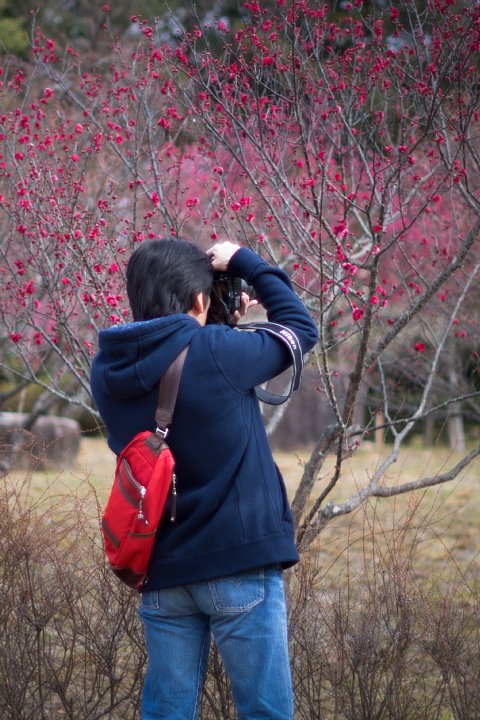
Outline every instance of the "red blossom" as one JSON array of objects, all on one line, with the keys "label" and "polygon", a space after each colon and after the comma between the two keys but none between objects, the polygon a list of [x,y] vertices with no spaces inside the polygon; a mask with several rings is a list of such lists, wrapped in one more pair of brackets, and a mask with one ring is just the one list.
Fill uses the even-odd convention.
[{"label": "red blossom", "polygon": [[[477,6],[449,15],[447,4],[426,3],[425,17],[435,8],[445,17],[445,28],[426,22],[431,38],[412,33],[402,47],[404,13],[388,6],[383,22],[366,4],[360,15],[361,0],[343,4],[343,12],[330,15],[326,3],[276,1],[263,8],[261,3],[248,2],[243,28],[225,42],[214,28],[192,28],[174,43],[152,40],[157,30],[141,20],[134,37],[124,36],[107,62],[97,69],[93,61],[61,52],[72,95],[56,91],[56,75],[47,65],[33,82],[28,70],[2,69],[9,98],[8,110],[0,111],[0,170],[6,255],[0,269],[15,305],[5,327],[24,329],[29,351],[40,357],[43,348],[35,348],[35,325],[48,318],[39,338],[51,338],[56,328],[61,346],[95,348],[94,329],[120,321],[129,314],[119,290],[131,247],[142,240],[183,232],[202,244],[253,229],[249,239],[271,262],[289,265],[318,319],[347,333],[350,313],[354,323],[390,302],[392,317],[375,325],[373,348],[390,325],[400,330],[414,296],[418,302],[459,251],[473,224],[467,195],[476,203],[476,161],[467,143],[475,145],[480,114],[477,108],[474,55],[480,45],[480,26],[472,22],[461,44],[451,24],[480,18]],[[437,289],[436,299],[425,308],[426,320],[440,301],[444,318],[452,314],[459,287],[454,276]],[[38,61],[52,62],[54,43],[42,38],[34,48]],[[469,310],[462,310],[452,334],[461,339],[471,332]],[[427,123],[423,109],[437,86],[441,88],[442,115],[431,104]],[[291,28],[298,52],[289,53],[282,39],[286,27]],[[199,223],[199,211],[185,210],[205,206],[206,217]],[[415,352],[429,352],[424,343],[415,344]],[[445,65],[446,44],[455,50]],[[472,248],[469,257],[476,264],[479,250]],[[322,52],[322,73],[318,72],[318,50]],[[347,347],[344,363],[354,362]]]},{"label": "red blossom", "polygon": [[340,223],[333,225],[332,232],[337,236],[345,236],[347,229],[345,223],[345,221],[341,221]]}]

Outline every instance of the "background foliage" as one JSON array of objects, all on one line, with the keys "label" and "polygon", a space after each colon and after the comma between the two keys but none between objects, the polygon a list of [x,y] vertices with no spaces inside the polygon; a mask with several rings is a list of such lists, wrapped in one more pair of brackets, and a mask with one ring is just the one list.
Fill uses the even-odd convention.
[{"label": "background foliage", "polygon": [[[179,3],[109,4],[51,2],[32,15],[30,3],[0,3],[0,35],[4,49],[0,79],[0,314],[0,407],[28,407],[27,428],[39,414],[84,412],[98,422],[87,379],[99,329],[129,319],[123,276],[130,251],[145,238],[182,234],[204,246],[226,237],[249,245],[269,261],[285,268],[319,325],[320,341],[310,360],[314,394],[329,407],[332,424],[318,426],[310,456],[299,466],[293,508],[303,562],[290,580],[292,651],[298,718],[475,718],[479,712],[479,587],[474,575],[455,561],[449,578],[420,578],[412,562],[430,518],[410,493],[453,481],[480,454],[478,393],[479,153],[479,91],[480,5],[452,0],[323,3],[291,0],[183,5]],[[51,491],[40,500],[5,472],[1,501],[1,706],[5,718],[131,718],[136,711],[144,657],[133,595],[124,595],[106,571],[98,541],[95,496],[69,498]],[[363,536],[365,556],[361,569],[344,564],[342,577],[327,589],[318,562],[318,539],[330,521],[397,493],[410,498],[401,523],[380,534],[375,514]],[[443,425],[448,428],[452,451],[443,466],[408,477],[390,471],[415,432],[431,440]],[[204,718],[231,717],[233,707],[214,654],[203,707]],[[386,453],[351,485],[346,480],[349,458],[374,435],[387,435]],[[269,428],[281,420],[277,413],[268,419]]]},{"label": "background foliage", "polygon": [[[31,414],[80,408],[97,416],[90,399],[89,369],[99,327],[129,319],[123,276],[131,249],[145,238],[182,234],[205,246],[222,237],[249,244],[269,261],[285,268],[319,324],[320,343],[312,359],[318,378],[315,392],[330,408],[333,426],[318,428],[315,447],[293,503],[300,542],[306,548],[326,521],[351,511],[366,498],[411,490],[413,486],[389,487],[385,474],[412,433],[442,423],[448,424],[451,446],[460,451],[458,462],[441,476],[420,480],[417,487],[449,481],[480,452],[480,445],[468,448],[464,422],[478,423],[478,328],[472,311],[478,304],[479,158],[478,142],[480,10],[477,4],[399,2],[391,5],[346,2],[338,5],[281,1],[185,9],[166,5],[156,20],[133,16],[124,32],[117,15],[125,6],[103,6],[88,15],[80,4],[60,5],[56,40],[43,30],[56,6],[48,4],[31,21],[32,49],[26,61],[6,55],[1,82],[1,133],[0,202],[2,207],[0,256],[3,287],[0,360],[5,386],[2,400],[10,402],[32,384],[41,389]],[[342,462],[377,427],[388,431],[392,453],[356,496],[340,504],[329,499],[342,477]],[[338,463],[326,488],[317,494],[314,487],[327,451],[335,451]],[[99,37],[71,29],[77,14],[79,23],[93,19]],[[307,513],[307,500],[316,499]]]}]

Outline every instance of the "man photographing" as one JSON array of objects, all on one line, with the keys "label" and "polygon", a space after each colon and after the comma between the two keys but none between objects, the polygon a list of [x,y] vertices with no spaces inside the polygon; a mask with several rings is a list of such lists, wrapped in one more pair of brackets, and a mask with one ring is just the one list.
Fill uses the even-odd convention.
[{"label": "man photographing", "polygon": [[[138,431],[156,428],[154,419],[160,378],[180,352],[188,346],[168,441],[176,462],[177,501],[175,522],[163,522],[158,530],[146,580],[141,587],[140,614],[144,622],[148,661],[142,699],[142,720],[196,720],[212,635],[231,682],[239,719],[293,720],[293,709],[282,571],[298,562],[293,524],[284,484],[271,454],[254,388],[287,369],[292,359],[284,343],[264,330],[246,333],[223,324],[206,324],[214,271],[226,271],[245,280],[253,288],[269,319],[295,333],[304,354],[314,346],[318,335],[312,319],[293,291],[287,276],[251,251],[229,242],[215,244],[207,253],[180,239],[146,241],[133,252],[127,268],[127,290],[134,322],[99,332],[99,351],[93,362],[91,381],[94,400],[109,432],[108,443],[117,455]],[[243,295],[240,314],[245,313],[249,298]]]}]

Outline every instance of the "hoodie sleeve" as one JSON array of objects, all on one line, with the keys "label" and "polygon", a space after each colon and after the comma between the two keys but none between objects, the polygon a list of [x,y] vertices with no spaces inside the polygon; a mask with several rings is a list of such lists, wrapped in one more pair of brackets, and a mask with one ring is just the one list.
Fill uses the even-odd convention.
[{"label": "hoodie sleeve", "polygon": [[[281,341],[264,331],[246,332],[222,326],[216,326],[217,332],[212,332],[211,339],[213,352],[220,369],[232,385],[240,391],[247,391],[279,374],[291,364],[290,353]],[[269,265],[253,252],[245,248],[240,248],[231,259],[228,268],[229,272],[246,280],[255,290],[266,311],[268,320],[285,326],[295,333],[300,343],[303,353],[308,352],[315,344],[318,338],[316,326],[305,307],[293,291],[288,277],[282,270]]]}]

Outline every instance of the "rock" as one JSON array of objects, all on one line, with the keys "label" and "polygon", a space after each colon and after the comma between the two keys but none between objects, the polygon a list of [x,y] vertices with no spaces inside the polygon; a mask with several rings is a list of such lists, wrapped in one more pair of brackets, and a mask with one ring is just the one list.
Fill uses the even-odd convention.
[{"label": "rock", "polygon": [[[291,399],[278,425],[270,437],[272,449],[290,451],[303,447],[311,447],[318,441],[328,426],[336,424],[337,420],[321,383],[318,369],[308,366],[304,369],[301,388]],[[332,385],[341,410],[345,399],[348,379],[346,375],[332,377]],[[354,413],[352,423],[363,425],[365,410],[364,404],[366,388],[362,388]],[[274,392],[282,392],[287,385],[290,377],[290,370],[273,380],[267,388]],[[267,423],[275,409],[265,406],[264,416]]]},{"label": "rock", "polygon": [[79,451],[81,434],[79,423],[71,418],[51,416],[40,416],[34,423],[31,430],[25,430],[22,426],[28,421],[28,413],[0,412],[0,466],[7,470],[13,468],[43,469],[48,466],[67,467],[73,464]]}]

